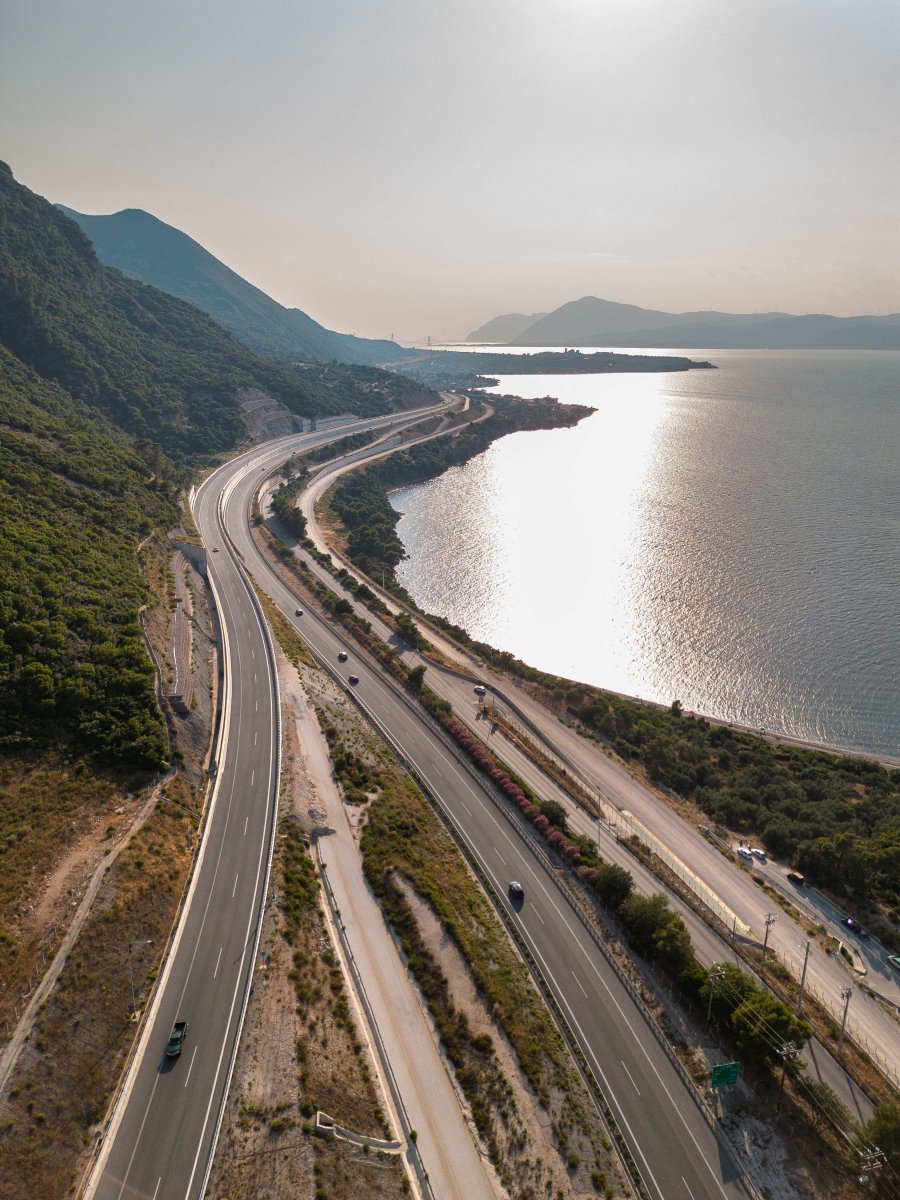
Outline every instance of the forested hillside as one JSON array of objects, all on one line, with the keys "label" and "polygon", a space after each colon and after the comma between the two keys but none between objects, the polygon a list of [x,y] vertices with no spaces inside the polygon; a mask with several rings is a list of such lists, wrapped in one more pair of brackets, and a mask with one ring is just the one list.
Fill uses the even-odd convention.
[{"label": "forested hillside", "polygon": [[135,555],[141,537],[178,522],[177,491],[200,461],[237,447],[247,435],[237,394],[242,387],[260,388],[298,414],[381,413],[427,398],[421,387],[381,371],[319,364],[302,372],[256,355],[193,306],[101,265],[83,231],[54,206],[17,183],[6,164],[0,164],[0,715],[0,748],[10,752],[50,746],[117,766],[156,768],[165,760],[165,738],[137,617],[145,592]]},{"label": "forested hillside", "polygon": [[136,616],[145,593],[135,557],[135,544],[152,526],[172,523],[178,515],[167,484],[154,477],[143,458],[110,428],[105,430],[57,386],[41,379],[0,347],[0,747],[7,752],[52,745],[110,764],[156,769],[166,757],[163,725],[155,703],[152,673]]},{"label": "forested hillside", "polygon": [[329,395],[310,381],[253,353],[194,307],[101,265],[82,229],[52,205],[15,182],[9,168],[0,163],[0,342],[44,378],[52,379],[77,398],[102,411],[113,423],[134,436],[151,438],[172,455],[196,455],[232,448],[244,433],[235,392],[246,385],[261,388],[301,415],[337,411]]}]

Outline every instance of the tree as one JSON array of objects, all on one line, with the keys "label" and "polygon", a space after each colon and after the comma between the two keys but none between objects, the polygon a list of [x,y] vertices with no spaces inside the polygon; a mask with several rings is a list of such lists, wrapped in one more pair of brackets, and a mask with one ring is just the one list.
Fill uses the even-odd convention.
[{"label": "tree", "polygon": [[553,800],[542,801],[541,807],[541,811],[554,826],[564,832],[567,832],[567,816],[566,811],[562,804]]},{"label": "tree", "polygon": [[810,1038],[811,1030],[807,1024],[794,1016],[790,1009],[778,999],[760,987],[755,986],[755,992],[734,1009],[731,1015],[731,1026],[735,1033],[738,1046],[760,1058],[777,1061],[779,1057],[779,1048],[789,1041],[795,1043],[799,1048]]},{"label": "tree", "polygon": [[424,665],[420,664],[410,670],[409,674],[406,680],[406,688],[415,694],[419,694],[422,689],[426,668]]},{"label": "tree", "polygon": [[676,977],[680,977],[695,961],[689,932],[680,916],[672,911],[665,896],[658,894],[648,897],[632,892],[621,906],[621,917],[630,941],[638,951],[648,957],[658,959],[663,967]]},{"label": "tree", "polygon": [[629,871],[621,866],[604,862],[597,869],[593,886],[604,902],[613,909],[618,909],[633,891],[633,880]]},{"label": "tree", "polygon": [[895,1172],[900,1172],[900,1103],[889,1102],[878,1105],[865,1128],[867,1141],[875,1145],[885,1154],[889,1168]]}]

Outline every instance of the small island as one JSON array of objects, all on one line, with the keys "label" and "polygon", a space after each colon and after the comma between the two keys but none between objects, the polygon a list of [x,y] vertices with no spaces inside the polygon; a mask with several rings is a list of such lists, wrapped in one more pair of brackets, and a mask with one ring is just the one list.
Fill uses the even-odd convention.
[{"label": "small island", "polygon": [[713,363],[677,356],[629,355],[604,350],[586,354],[574,348],[560,351],[544,351],[526,354],[497,352],[440,350],[424,352],[420,359],[407,359],[401,364],[384,364],[429,385],[462,387],[483,386],[503,375],[557,375],[632,372],[665,372],[716,369]]}]

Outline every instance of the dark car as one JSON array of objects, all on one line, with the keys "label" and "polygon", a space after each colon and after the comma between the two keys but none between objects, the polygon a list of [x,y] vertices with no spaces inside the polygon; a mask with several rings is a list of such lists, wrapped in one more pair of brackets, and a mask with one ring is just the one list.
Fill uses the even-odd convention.
[{"label": "dark car", "polygon": [[511,881],[508,888],[508,892],[512,900],[520,900],[524,898],[524,889],[520,882],[516,881]]},{"label": "dark car", "polygon": [[295,615],[299,617],[304,615],[304,610],[301,608],[297,608],[295,611]]},{"label": "dark car", "polygon": [[359,677],[352,673],[349,677],[349,683],[354,686],[359,683]]},{"label": "dark car", "polygon": [[214,547],[213,548],[213,552],[215,553],[219,552],[219,548],[220,547],[216,546]]},{"label": "dark car", "polygon": [[338,654],[338,661],[343,663],[348,660],[348,653],[342,650]]},{"label": "dark car", "polygon": [[856,920],[849,916],[845,916],[842,920],[842,924],[859,938],[863,939],[867,939],[869,935],[868,931],[857,922]]},{"label": "dark car", "polygon": [[166,1057],[171,1058],[176,1058],[181,1054],[184,1042],[186,1038],[188,1025],[187,1022],[181,1021],[175,1023],[165,1050]]}]

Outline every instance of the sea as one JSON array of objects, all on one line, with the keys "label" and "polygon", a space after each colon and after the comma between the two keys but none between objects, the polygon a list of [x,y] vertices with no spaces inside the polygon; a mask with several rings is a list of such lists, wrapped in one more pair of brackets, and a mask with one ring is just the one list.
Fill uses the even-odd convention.
[{"label": "sea", "polygon": [[900,355],[892,352],[659,350],[638,353],[674,353],[714,363],[717,369],[660,373],[503,377],[492,391],[585,404],[596,410],[574,428],[511,434],[465,465],[391,495],[406,555],[397,577],[420,606],[464,627],[470,634],[549,672],[666,705],[677,699],[690,711],[816,743],[900,760]]}]

